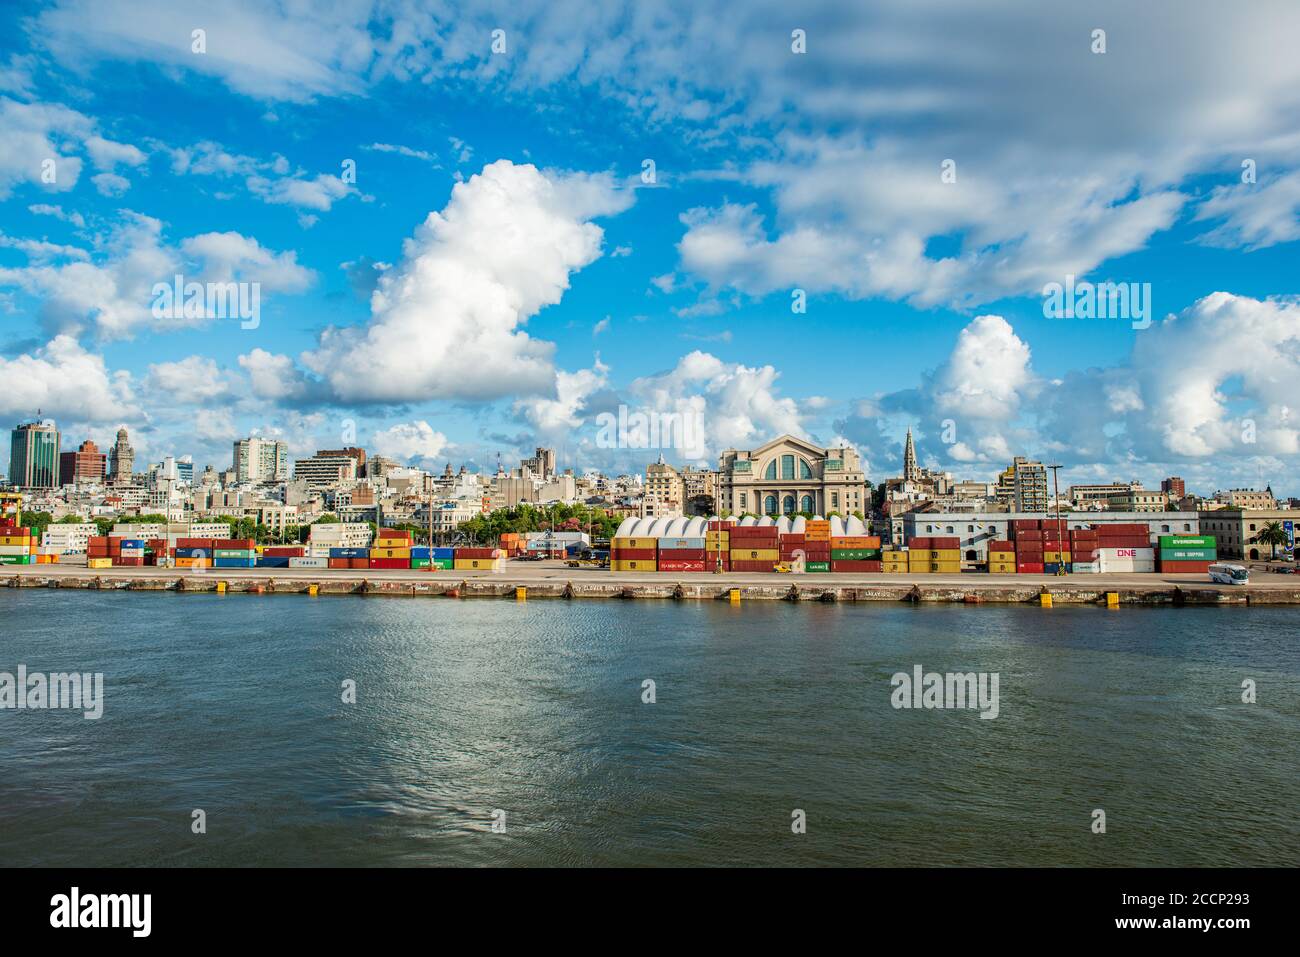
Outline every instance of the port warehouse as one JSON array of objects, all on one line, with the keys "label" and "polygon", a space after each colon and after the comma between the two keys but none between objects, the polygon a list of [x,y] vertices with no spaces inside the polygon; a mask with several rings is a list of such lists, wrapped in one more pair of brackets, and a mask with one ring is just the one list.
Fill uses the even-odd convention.
[{"label": "port warehouse", "polygon": [[[806,572],[950,573],[973,567],[996,574],[1125,571],[1200,571],[1217,557],[1214,537],[1195,535],[1195,513],[1062,514],[1061,518],[1000,513],[923,513],[909,517],[918,532],[964,531],[965,535],[913,534],[896,546],[870,534],[860,519],[771,519],[669,518],[624,520],[610,546],[613,571],[701,572],[708,571],[770,572],[779,565],[794,565]],[[117,526],[109,536],[82,535],[86,564],[92,568],[165,565],[183,568],[264,568],[501,570],[504,559],[524,556],[560,557],[590,543],[582,533],[506,533],[495,548],[432,548],[414,545],[409,533],[380,528],[372,542],[370,527],[363,523],[313,526],[308,545],[258,546],[251,540],[216,537],[226,524],[184,526]],[[47,544],[52,531],[64,537],[73,526],[51,527],[45,546],[38,546],[27,530],[10,525],[0,527],[0,564],[32,564],[77,561],[77,551]],[[1142,521],[1117,521],[1139,515]]]},{"label": "port warehouse", "polygon": [[[1142,521],[1118,521],[1126,515],[1108,515],[1100,522],[1095,515],[1030,516],[1002,513],[982,526],[972,515],[966,535],[916,534],[905,537],[903,544],[885,543],[856,518],[775,518],[712,519],[680,517],[624,520],[611,543],[611,566],[614,572],[697,572],[716,571],[761,572],[780,568],[815,573],[950,574],[971,565],[993,574],[1039,574],[1125,572],[1205,572],[1218,557],[1213,537],[1197,535],[1195,513],[1141,514]],[[927,532],[957,530],[956,516],[934,514],[922,526]],[[974,549],[977,528],[980,547]]]}]

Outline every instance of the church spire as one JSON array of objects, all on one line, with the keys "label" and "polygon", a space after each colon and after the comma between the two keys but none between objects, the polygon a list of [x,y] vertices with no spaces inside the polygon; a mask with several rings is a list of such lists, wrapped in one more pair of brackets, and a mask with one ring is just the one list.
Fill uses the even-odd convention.
[{"label": "church spire", "polygon": [[919,478],[919,470],[917,463],[912,433],[910,427],[907,431],[904,455],[903,472],[903,477],[905,481],[912,481]]}]

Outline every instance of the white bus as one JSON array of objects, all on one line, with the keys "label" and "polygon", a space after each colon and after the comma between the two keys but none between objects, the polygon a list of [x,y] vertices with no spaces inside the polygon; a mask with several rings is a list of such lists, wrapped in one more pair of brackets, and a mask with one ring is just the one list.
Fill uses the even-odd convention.
[{"label": "white bus", "polygon": [[1231,585],[1246,585],[1249,580],[1249,569],[1239,565],[1226,563],[1216,563],[1210,565],[1208,569],[1209,579],[1214,582]]}]

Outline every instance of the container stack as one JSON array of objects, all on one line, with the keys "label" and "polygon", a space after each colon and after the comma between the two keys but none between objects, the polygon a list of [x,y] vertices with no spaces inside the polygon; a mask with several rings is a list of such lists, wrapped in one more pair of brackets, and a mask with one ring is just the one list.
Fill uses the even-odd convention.
[{"label": "container stack", "polygon": [[803,534],[803,547],[805,562],[805,572],[831,572],[831,532],[829,520],[819,519],[805,520]]},{"label": "container stack", "polygon": [[659,571],[676,572],[702,572],[706,570],[706,553],[707,531],[705,537],[662,537],[657,540],[657,567]]},{"label": "container stack", "polygon": [[257,561],[257,567],[280,568],[291,567],[291,559],[305,557],[305,549],[300,546],[268,546],[260,550]]},{"label": "container stack", "polygon": [[1044,574],[1045,567],[1043,534],[1037,520],[1016,519],[1011,521],[1010,534],[1014,545],[1016,574]]},{"label": "container stack", "polygon": [[862,536],[833,536],[830,540],[830,553],[829,571],[834,572],[856,572],[879,573],[883,571],[881,540],[879,536]]},{"label": "container stack", "polygon": [[[425,569],[450,570],[454,568],[454,549],[449,547],[412,547],[411,552],[410,568],[415,569]],[[502,553],[506,553],[506,549],[501,549]]]},{"label": "container stack", "polygon": [[1159,572],[1164,573],[1207,573],[1210,565],[1217,561],[1217,542],[1215,536],[1161,535],[1158,540]]},{"label": "container stack", "polygon": [[365,569],[370,567],[369,548],[363,547],[330,547],[327,562],[328,568],[335,569]]},{"label": "container stack", "polygon": [[960,538],[943,536],[944,537],[914,537],[908,541],[908,572],[912,574],[930,573],[935,574],[959,574],[961,570]]},{"label": "container stack", "polygon": [[779,531],[775,524],[768,525],[735,525],[730,532],[730,546],[731,570],[743,572],[771,572],[780,560]]},{"label": "container stack", "polygon": [[706,533],[706,571],[716,571],[720,566],[723,571],[730,571],[730,530],[734,523],[726,520],[712,520],[708,522]]},{"label": "container stack", "polygon": [[622,536],[611,539],[611,570],[618,572],[639,571],[657,571],[658,539],[652,537]]},{"label": "container stack", "polygon": [[501,549],[489,548],[454,548],[453,566],[455,570],[478,570],[501,571],[504,566],[504,553]]},{"label": "container stack", "polygon": [[1101,571],[1099,556],[1100,541],[1097,529],[1076,529],[1069,532],[1072,561],[1071,571],[1076,574],[1095,574]]},{"label": "container stack", "polygon": [[145,540],[135,538],[111,539],[117,543],[116,550],[111,551],[112,566],[135,567],[145,566]]},{"label": "container stack", "polygon": [[257,564],[257,554],[255,541],[251,539],[213,539],[212,564],[214,568],[254,568]]},{"label": "container stack", "polygon": [[412,541],[410,532],[387,529],[379,529],[369,552],[369,567],[373,569],[409,569],[411,560]]},{"label": "container stack", "polygon": [[987,569],[989,574],[1016,574],[1017,570],[1015,543],[1009,540],[994,540],[989,542],[988,549],[988,560]]},{"label": "container stack", "polygon": [[882,549],[881,555],[882,563],[882,572],[889,574],[905,574],[909,572],[910,563],[909,558],[909,552],[904,548],[897,546]]},{"label": "container stack", "polygon": [[29,528],[16,525],[12,518],[0,519],[0,565],[24,565],[33,564],[32,555],[33,539]]},{"label": "container stack", "polygon": [[1091,527],[1097,534],[1096,563],[1100,572],[1156,572],[1155,551],[1151,546],[1149,526],[1139,523],[1116,523],[1112,524],[1095,524]]},{"label": "container stack", "polygon": [[1042,533],[1044,574],[1054,575],[1071,572],[1072,556],[1069,549],[1070,543],[1068,527],[1065,519],[1050,518],[1039,521],[1039,526]]},{"label": "container stack", "polygon": [[215,539],[187,537],[188,538],[177,538],[175,546],[170,550],[175,566],[179,568],[205,568],[212,567],[214,552]]},{"label": "container stack", "polygon": [[517,557],[524,553],[526,544],[524,535],[516,532],[509,532],[500,534],[499,547],[507,558]]}]

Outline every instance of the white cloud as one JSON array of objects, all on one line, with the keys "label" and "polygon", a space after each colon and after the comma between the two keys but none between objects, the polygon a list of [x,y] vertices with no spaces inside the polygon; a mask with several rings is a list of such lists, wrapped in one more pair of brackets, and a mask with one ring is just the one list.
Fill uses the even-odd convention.
[{"label": "white cloud", "polygon": [[113,171],[119,164],[134,167],[144,164],[147,160],[147,155],[138,148],[132,145],[108,140],[98,135],[93,135],[84,142],[95,166],[100,170]]},{"label": "white cloud", "polygon": [[208,357],[193,355],[181,360],[150,364],[146,384],[151,392],[158,391],[167,394],[169,404],[200,405],[228,395],[230,386],[214,361]]},{"label": "white cloud", "polygon": [[402,145],[376,142],[362,148],[370,151],[390,153],[421,160],[436,165],[436,156],[426,151],[412,148]]},{"label": "white cloud", "polygon": [[65,212],[61,206],[48,204],[33,204],[28,207],[29,212],[38,215],[47,215],[69,223],[80,228],[85,227],[85,221],[81,214],[76,212]]},{"label": "white cloud", "polygon": [[97,190],[101,195],[111,198],[116,198],[122,196],[130,189],[131,183],[124,177],[111,173],[100,173],[91,178]]},{"label": "white cloud", "polygon": [[1300,170],[1295,170],[1264,182],[1217,187],[1197,211],[1196,219],[1200,221],[1222,219],[1222,223],[1202,236],[1202,242],[1209,245],[1229,247],[1242,247],[1253,250],[1300,239]]},{"label": "white cloud", "polygon": [[374,433],[369,442],[369,447],[379,454],[406,463],[412,463],[431,468],[434,460],[451,447],[445,435],[435,430],[424,419],[407,423],[396,424],[385,430]]},{"label": "white cloud", "polygon": [[609,176],[574,173],[545,173],[501,159],[456,187],[442,213],[432,213],[405,244],[403,261],[381,275],[371,301],[372,316],[367,326],[327,330],[314,351],[304,354],[303,361],[344,401],[405,401],[434,398],[485,399],[515,394],[554,392],[553,344],[532,339],[519,327],[540,309],[559,302],[569,285],[569,275],[599,257],[603,230],[589,220],[623,211],[633,201],[629,192],[616,190]]},{"label": "white cloud", "polygon": [[258,398],[274,401],[299,398],[308,392],[309,386],[289,356],[271,353],[257,347],[249,353],[238,358],[238,362],[249,377],[251,393]]},{"label": "white cloud", "polygon": [[85,351],[73,337],[60,334],[34,353],[0,359],[0,381],[5,385],[0,391],[0,414],[9,417],[28,417],[37,409],[52,417],[67,417],[95,423],[132,418],[139,413],[132,394],[130,373],[109,371],[102,357]]},{"label": "white cloud", "polygon": [[[7,199],[17,184],[28,183],[51,192],[66,192],[76,186],[84,161],[71,152],[72,142],[84,139],[93,126],[92,122],[80,113],[61,106],[37,103],[23,103],[4,97],[0,97],[0,176],[0,200]],[[47,175],[54,179],[46,182]]]}]

